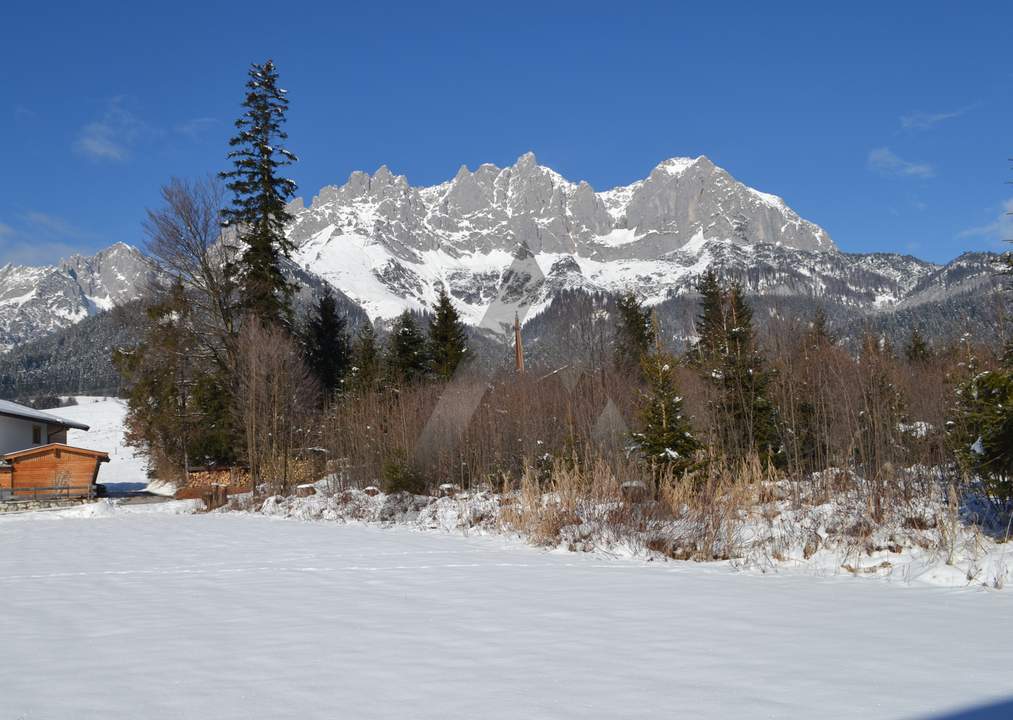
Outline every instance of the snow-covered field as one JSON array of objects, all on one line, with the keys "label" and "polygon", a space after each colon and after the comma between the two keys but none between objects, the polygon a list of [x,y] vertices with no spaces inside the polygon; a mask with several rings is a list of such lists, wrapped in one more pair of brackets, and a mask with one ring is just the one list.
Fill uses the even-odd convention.
[{"label": "snow-covered field", "polygon": [[919,718],[1005,699],[985,717],[1013,717],[1009,632],[1013,618],[1013,594],[977,588],[951,589],[891,584],[870,578],[740,574],[720,565],[645,562],[595,555],[537,550],[501,536],[471,536],[327,522],[299,522],[243,513],[173,515],[189,505],[170,503],[129,508],[102,503],[66,511],[0,517],[0,718],[237,718]]}]

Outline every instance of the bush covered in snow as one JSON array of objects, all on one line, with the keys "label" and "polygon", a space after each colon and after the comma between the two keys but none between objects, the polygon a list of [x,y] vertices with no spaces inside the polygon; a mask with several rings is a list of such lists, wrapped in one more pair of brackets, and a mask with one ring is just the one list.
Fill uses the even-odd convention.
[{"label": "bush covered in snow", "polygon": [[[546,483],[530,472],[519,487],[502,492],[449,492],[440,497],[400,492],[388,493],[355,489],[334,490],[327,478],[314,485],[316,493],[305,497],[269,496],[257,509],[265,515],[303,520],[374,523],[434,531],[504,533],[521,537],[537,546],[665,560],[721,561],[743,571],[848,574],[952,585],[982,584],[1001,589],[1009,580],[1013,548],[1007,543],[991,504],[968,492],[962,498],[942,481],[940,472],[917,467],[905,472],[921,491],[890,503],[888,512],[877,522],[864,490],[864,479],[846,471],[813,480],[808,486],[764,478],[745,467],[715,471],[701,482],[673,483],[657,495],[629,494],[602,467],[583,470],[559,464]],[[831,483],[837,491],[825,492]]]}]

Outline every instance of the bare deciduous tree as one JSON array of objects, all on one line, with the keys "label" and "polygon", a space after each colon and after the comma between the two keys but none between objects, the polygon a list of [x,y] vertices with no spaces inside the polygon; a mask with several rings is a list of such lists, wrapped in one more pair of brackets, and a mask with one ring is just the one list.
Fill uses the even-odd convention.
[{"label": "bare deciduous tree", "polygon": [[161,271],[172,282],[178,282],[185,288],[190,302],[193,332],[203,349],[225,373],[232,375],[235,364],[235,340],[240,319],[237,307],[237,290],[229,271],[235,250],[233,244],[225,241],[221,224],[224,193],[221,184],[213,177],[191,181],[173,178],[161,191],[164,207],[149,211],[144,227],[148,239],[146,249]]}]

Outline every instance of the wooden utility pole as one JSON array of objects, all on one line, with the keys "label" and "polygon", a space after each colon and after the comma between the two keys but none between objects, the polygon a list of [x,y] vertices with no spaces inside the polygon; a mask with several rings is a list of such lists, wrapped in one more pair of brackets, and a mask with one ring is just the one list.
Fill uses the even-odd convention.
[{"label": "wooden utility pole", "polygon": [[514,332],[515,334],[515,369],[517,373],[525,373],[525,365],[524,356],[520,323],[518,314],[515,312]]}]

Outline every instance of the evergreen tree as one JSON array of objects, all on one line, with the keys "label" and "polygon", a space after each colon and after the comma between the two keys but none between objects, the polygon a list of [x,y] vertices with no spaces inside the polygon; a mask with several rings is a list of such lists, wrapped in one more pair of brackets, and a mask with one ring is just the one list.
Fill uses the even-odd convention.
[{"label": "evergreen tree", "polygon": [[394,322],[387,351],[387,368],[394,381],[410,384],[420,381],[425,377],[428,366],[428,360],[426,350],[426,341],[410,311],[405,310]]},{"label": "evergreen tree", "polygon": [[967,378],[958,385],[954,421],[948,424],[951,444],[960,466],[972,477],[981,479],[989,496],[997,505],[1004,506],[1013,498],[1013,358],[1006,354],[1001,365],[995,369],[980,371],[976,359],[971,357],[966,366]]},{"label": "evergreen tree", "polygon": [[236,456],[234,420],[226,376],[201,347],[193,326],[193,304],[181,282],[177,281],[147,308],[142,342],[132,349],[119,349],[114,353],[113,361],[127,388],[127,441],[148,453],[153,470],[169,478],[187,467],[212,462],[233,462]]},{"label": "evergreen tree", "polygon": [[182,283],[176,283],[161,297],[146,309],[147,322],[143,343],[131,350],[117,350],[114,354],[114,363],[124,379],[128,389],[127,396],[126,443],[148,450],[152,470],[172,473],[183,468],[187,461],[188,411],[193,383],[192,368],[185,362],[189,355],[189,344],[185,329],[188,305]]},{"label": "evergreen tree", "polygon": [[357,391],[364,392],[375,388],[381,373],[381,357],[373,324],[367,319],[360,327],[352,348],[352,358],[351,377],[352,383]]},{"label": "evergreen tree", "polygon": [[696,321],[696,331],[699,338],[691,354],[691,359],[704,379],[715,391],[713,401],[716,434],[723,451],[733,458],[743,458],[751,452],[766,456],[780,450],[774,409],[769,396],[770,372],[758,350],[752,323],[752,311],[745,299],[742,287],[734,283],[728,291],[723,290],[713,272],[708,270],[697,285],[701,296],[702,310]]},{"label": "evergreen tree", "polygon": [[649,312],[633,292],[626,292],[617,301],[618,323],[614,347],[616,367],[623,371],[635,370],[639,372],[642,368],[642,361],[656,341],[656,335]]},{"label": "evergreen tree", "polygon": [[757,347],[752,322],[752,310],[746,301],[742,287],[734,283],[728,294],[728,320],[725,345],[728,349],[721,372],[724,389],[724,404],[727,417],[731,418],[728,428],[733,451],[741,457],[752,450],[766,456],[778,451],[778,440],[774,407],[769,397],[770,373]]},{"label": "evergreen tree", "polygon": [[232,205],[222,212],[225,225],[233,227],[244,246],[236,270],[240,278],[240,297],[243,307],[263,322],[288,324],[291,319],[291,297],[295,287],[282,276],[280,258],[288,258],[293,248],[285,233],[285,224],[292,219],[285,208],[296,189],[294,181],[277,175],[279,168],[295,162],[297,158],[280,144],[289,137],[282,128],[288,104],[285,90],[277,87],[278,75],[274,63],[270,60],[263,64],[253,64],[250,69],[243,115],[234,123],[239,132],[231,139],[229,157],[234,169],[220,173],[234,197]]},{"label": "evergreen tree", "polygon": [[199,425],[192,434],[189,456],[192,465],[219,464],[230,465],[234,463],[243,449],[237,440],[242,434],[238,426],[232,392],[228,377],[218,368],[212,365],[207,372],[200,374],[193,387],[192,406],[195,418],[199,419]]},{"label": "evergreen tree", "polygon": [[932,352],[927,342],[916,326],[911,331],[908,343],[905,349],[905,355],[908,361],[912,363],[924,363],[932,357]]},{"label": "evergreen tree", "polygon": [[340,389],[348,371],[350,350],[346,327],[346,320],[338,314],[336,301],[331,289],[327,288],[313,308],[305,328],[303,342],[307,365],[317,378],[322,389],[329,395]]},{"label": "evergreen tree", "polygon": [[435,376],[444,380],[450,379],[462,361],[468,358],[467,333],[458,313],[445,289],[441,287],[439,296],[434,306],[434,316],[430,323],[428,349],[430,367]]},{"label": "evergreen tree", "polygon": [[699,363],[707,364],[708,360],[712,361],[722,355],[726,350],[724,293],[713,270],[708,269],[701,277],[697,285],[697,289],[701,296],[701,313],[696,320],[695,327],[698,338],[693,354],[695,360]]},{"label": "evergreen tree", "polygon": [[646,383],[640,414],[642,429],[633,436],[645,461],[658,470],[670,470],[679,475],[692,467],[694,456],[700,446],[692,434],[688,420],[682,415],[682,399],[678,394],[675,378],[676,359],[662,350],[644,356],[642,360],[642,371]]}]

